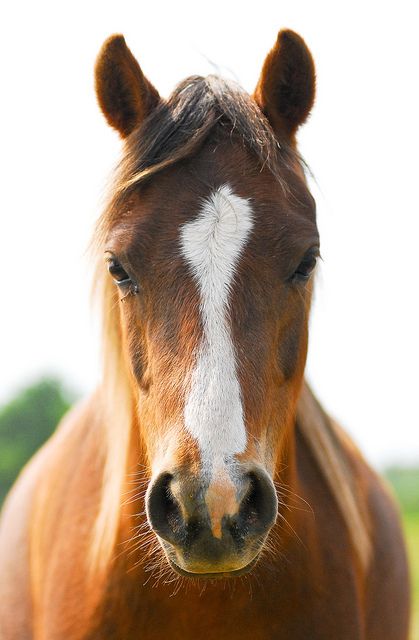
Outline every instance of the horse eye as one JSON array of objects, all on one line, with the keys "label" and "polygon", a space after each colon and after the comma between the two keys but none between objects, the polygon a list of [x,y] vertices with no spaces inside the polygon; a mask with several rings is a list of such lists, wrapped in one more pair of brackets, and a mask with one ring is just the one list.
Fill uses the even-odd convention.
[{"label": "horse eye", "polygon": [[108,261],[108,270],[117,285],[127,284],[131,282],[131,278],[129,276],[120,264],[115,258],[110,258]]},{"label": "horse eye", "polygon": [[319,253],[317,248],[313,248],[308,251],[293,274],[292,279],[293,282],[300,282],[307,281],[312,273],[316,265]]}]

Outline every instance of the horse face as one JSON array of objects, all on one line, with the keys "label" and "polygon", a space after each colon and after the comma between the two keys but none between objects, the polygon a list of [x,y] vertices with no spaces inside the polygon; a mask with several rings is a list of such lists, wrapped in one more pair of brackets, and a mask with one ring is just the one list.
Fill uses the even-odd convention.
[{"label": "horse face", "polygon": [[[170,164],[119,201],[117,214],[109,228],[105,248],[110,273],[118,287],[121,300],[121,333],[135,388],[137,417],[151,472],[146,498],[147,517],[174,569],[186,575],[213,576],[235,575],[251,569],[277,516],[278,504],[273,479],[285,451],[305,364],[311,275],[319,249],[313,202],[295,155],[282,168],[282,180],[261,165],[230,131],[215,123],[196,152]],[[153,110],[170,112],[165,125],[155,127],[156,136],[163,135],[168,121],[174,132],[188,126],[180,106],[189,85],[178,91],[178,103],[171,113],[167,105],[155,107],[158,97],[119,37],[107,44],[98,63],[98,95],[107,119],[127,140],[127,156],[135,156],[136,126]],[[292,146],[297,127],[305,119],[313,99],[314,74],[310,54],[299,37],[284,31],[267,59],[255,96],[278,136]],[[247,106],[246,117],[264,118]],[[109,78],[118,66],[119,76]],[[119,97],[112,95],[123,84]],[[200,109],[206,104],[201,94]],[[172,126],[178,117],[179,128]]]},{"label": "horse face", "polygon": [[113,277],[123,281],[120,288],[123,330],[127,354],[138,391],[138,419],[153,475],[147,493],[147,516],[174,567],[182,571],[195,574],[230,573],[250,567],[277,515],[277,500],[272,479],[285,444],[305,364],[310,286],[309,276],[319,247],[312,200],[301,175],[289,170],[288,181],[295,195],[288,199],[270,172],[261,172],[242,147],[227,140],[206,145],[197,157],[154,178],[146,188],[128,200],[108,240],[106,254]]}]

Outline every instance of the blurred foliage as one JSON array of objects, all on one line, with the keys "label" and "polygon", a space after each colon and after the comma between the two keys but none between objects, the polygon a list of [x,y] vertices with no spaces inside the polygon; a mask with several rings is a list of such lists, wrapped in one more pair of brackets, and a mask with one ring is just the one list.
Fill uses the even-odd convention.
[{"label": "blurred foliage", "polygon": [[10,402],[0,409],[0,505],[21,468],[52,433],[63,415],[71,406],[73,399],[65,389],[60,381],[54,378],[44,378],[18,393]]},{"label": "blurred foliage", "polygon": [[402,509],[406,512],[419,514],[419,467],[390,467],[385,472],[385,476],[392,486],[395,492]]}]

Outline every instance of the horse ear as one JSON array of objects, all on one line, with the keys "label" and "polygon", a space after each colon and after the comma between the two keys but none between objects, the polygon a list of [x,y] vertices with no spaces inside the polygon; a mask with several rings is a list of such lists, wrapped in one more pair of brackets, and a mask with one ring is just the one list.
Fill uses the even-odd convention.
[{"label": "horse ear", "polygon": [[104,43],[96,61],[95,70],[95,85],[97,98],[102,111],[110,125],[118,130],[122,138],[126,137],[144,120],[160,101],[160,97],[157,91],[144,75],[138,63],[127,46],[123,35],[113,35]]},{"label": "horse ear", "polygon": [[275,45],[266,57],[254,95],[256,101],[269,120],[276,134],[290,138],[291,143],[295,143],[295,134],[299,126],[305,122],[314,103],[315,91],[315,68],[311,54],[303,39],[297,34],[290,30],[281,30],[278,35]]}]

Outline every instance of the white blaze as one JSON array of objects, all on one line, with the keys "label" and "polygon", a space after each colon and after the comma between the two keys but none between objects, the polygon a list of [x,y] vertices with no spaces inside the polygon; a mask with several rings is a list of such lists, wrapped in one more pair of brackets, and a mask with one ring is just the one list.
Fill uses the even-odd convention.
[{"label": "white blaze", "polygon": [[185,403],[184,416],[186,429],[198,441],[204,464],[222,463],[224,457],[244,452],[246,444],[246,433],[243,416],[240,386],[237,376],[235,355],[229,323],[228,304],[236,267],[253,225],[252,210],[247,200],[233,194],[229,186],[221,186],[206,200],[196,219],[185,224],[181,230],[181,243],[182,253],[192,270],[200,291],[200,308],[203,326],[203,335],[192,374],[190,391]]}]

